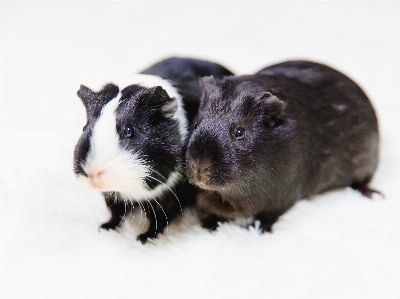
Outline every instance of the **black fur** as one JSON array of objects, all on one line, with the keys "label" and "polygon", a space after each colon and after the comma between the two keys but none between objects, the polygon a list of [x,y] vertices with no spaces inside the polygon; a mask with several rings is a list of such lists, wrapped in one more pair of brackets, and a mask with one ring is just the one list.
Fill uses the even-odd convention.
[{"label": "black fur", "polygon": [[105,199],[106,204],[108,208],[111,212],[111,219],[106,223],[101,224],[101,228],[109,230],[110,229],[115,229],[121,225],[123,220],[124,215],[133,207],[131,206],[126,204],[122,198],[120,198],[120,194],[117,192],[103,192],[103,195]]},{"label": "black fur", "polygon": [[[166,115],[175,112],[173,102],[177,100],[170,97],[162,87],[158,86],[148,88],[137,85],[132,85],[123,89],[119,105],[116,111],[117,121],[116,128],[120,138],[120,147],[129,152],[134,152],[150,166],[153,171],[144,181],[149,189],[154,189],[162,182],[166,182],[172,173],[177,171],[183,173],[183,147],[177,121]],[[148,231],[138,236],[138,240],[144,243],[149,238],[153,238],[163,231],[168,221],[170,221],[180,212],[183,207],[194,202],[196,189],[185,180],[182,180],[158,198],[148,201],[137,197],[140,203],[125,201],[118,191],[103,192],[107,206],[111,212],[111,219],[100,227],[104,229],[116,229],[121,225],[124,215],[135,207],[143,208],[151,223]],[[182,96],[185,108],[189,119],[193,119],[199,104],[200,91],[199,78],[206,75],[213,75],[219,78],[232,73],[220,65],[205,61],[182,58],[169,58],[154,65],[141,73],[155,75],[170,80]],[[103,107],[112,99],[118,95],[119,87],[111,83],[104,86],[99,92],[95,92],[82,85],[78,93],[86,109],[87,115],[87,121],[81,137],[77,143],[74,154],[74,172],[78,175],[87,176],[80,164],[86,160],[90,147],[91,133]],[[130,124],[134,129],[134,137],[123,139],[125,124]]]},{"label": "black fur", "polygon": [[[161,87],[146,88],[135,85],[131,85],[123,90],[119,106],[116,111],[117,117],[117,131],[121,133],[120,146],[129,151],[139,154],[154,171],[151,175],[160,181],[148,178],[146,180],[148,186],[152,189],[169,178],[170,174],[180,168],[182,161],[182,156],[180,142],[180,133],[177,121],[163,115],[162,111],[162,107],[173,101]],[[125,124],[131,124],[135,129],[135,137],[130,139],[123,138],[122,134]]]},{"label": "black fur", "polygon": [[[215,215],[214,222],[241,216],[252,216],[261,221],[261,230],[271,231],[272,224],[299,199],[331,189],[349,186],[359,190],[368,197],[373,191],[367,186],[377,166],[379,142],[377,120],[370,102],[362,90],[351,80],[342,74],[324,65],[303,61],[292,61],[268,67],[251,76],[230,77],[219,81],[209,78],[203,79],[203,90],[199,114],[196,119],[196,128],[190,138],[186,156],[186,168],[189,181],[201,188],[197,196],[198,205],[208,213],[204,226],[211,228],[217,223],[210,224],[210,213]],[[238,127],[245,129],[245,138],[240,141],[235,141],[235,133]]]},{"label": "black fur", "polygon": [[182,96],[189,123],[191,123],[198,110],[201,91],[199,81],[201,77],[213,75],[217,79],[233,75],[233,73],[221,65],[207,61],[188,58],[171,57],[155,64],[142,72],[144,74],[149,74],[159,76],[167,80],[171,80],[174,87],[176,87]]}]

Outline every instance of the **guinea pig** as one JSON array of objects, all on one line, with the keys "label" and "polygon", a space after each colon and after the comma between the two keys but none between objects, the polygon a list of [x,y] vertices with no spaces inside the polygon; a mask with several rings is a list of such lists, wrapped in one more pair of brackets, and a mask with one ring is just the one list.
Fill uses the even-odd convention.
[{"label": "guinea pig", "polygon": [[189,139],[185,159],[186,174],[190,182],[198,187],[197,204],[203,212],[202,218],[203,226],[214,230],[218,223],[238,217],[252,217],[260,222],[261,232],[270,231],[275,221],[298,200],[332,189],[350,186],[369,198],[374,191],[367,186],[377,168],[379,140],[377,119],[373,107],[364,92],[350,79],[341,73],[325,65],[304,61],[289,61],[268,67],[253,75],[233,76],[218,81],[211,77],[202,78],[202,93],[199,112],[195,120],[194,130]]},{"label": "guinea pig", "polygon": [[[77,93],[86,108],[87,122],[74,150],[74,171],[78,179],[88,187],[101,191],[104,196],[107,206],[111,212],[111,219],[100,227],[104,229],[115,229],[120,226],[127,211],[137,207],[141,208],[149,218],[149,227],[147,231],[139,235],[137,239],[144,243],[149,238],[155,238],[182,209],[182,207],[193,202],[195,198],[195,190],[186,180],[183,167],[183,148],[187,142],[188,132],[188,120],[186,116],[184,99],[189,98],[193,103],[196,95],[200,96],[199,77],[207,74],[221,78],[232,73],[220,65],[206,61],[184,58],[169,58],[138,74],[131,75],[122,80],[109,82],[96,92],[82,85]],[[178,87],[189,85],[191,90]],[[189,110],[192,119],[196,112]],[[192,79],[196,82],[181,82]],[[186,74],[180,77],[179,73]]]}]

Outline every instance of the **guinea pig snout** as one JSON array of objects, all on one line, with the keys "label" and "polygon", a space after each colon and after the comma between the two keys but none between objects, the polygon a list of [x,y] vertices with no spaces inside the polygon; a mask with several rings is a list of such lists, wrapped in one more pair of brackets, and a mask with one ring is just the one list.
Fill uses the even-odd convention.
[{"label": "guinea pig snout", "polygon": [[192,170],[194,181],[198,183],[203,181],[203,183],[207,182],[211,174],[212,166],[212,165],[211,161],[207,160],[202,161],[196,160],[192,160],[191,159],[190,164]]},{"label": "guinea pig snout", "polygon": [[188,166],[188,176],[190,181],[194,184],[199,186],[203,188],[214,186],[216,184],[217,174],[224,158],[223,151],[221,151],[218,141],[203,134],[197,138],[193,139],[189,145],[187,158]]},{"label": "guinea pig snout", "polygon": [[95,172],[89,175],[90,180],[91,184],[91,187],[95,189],[99,189],[101,190],[103,188],[104,182],[102,181],[102,177],[104,172],[102,171],[95,171]]}]

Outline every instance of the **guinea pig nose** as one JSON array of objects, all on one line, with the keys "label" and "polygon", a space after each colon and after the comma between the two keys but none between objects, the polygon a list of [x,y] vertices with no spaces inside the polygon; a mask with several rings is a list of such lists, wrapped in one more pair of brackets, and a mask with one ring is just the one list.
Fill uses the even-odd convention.
[{"label": "guinea pig nose", "polygon": [[210,161],[205,161],[207,162],[203,162],[200,166],[198,170],[202,173],[206,174],[207,173],[211,170],[212,164]]},{"label": "guinea pig nose", "polygon": [[99,178],[103,175],[103,171],[96,171],[94,172],[92,172],[94,173],[88,176],[92,179]]},{"label": "guinea pig nose", "polygon": [[201,177],[205,175],[208,175],[211,169],[212,165],[211,161],[200,161],[194,160],[196,161],[191,161],[191,164],[193,172],[196,176]]}]

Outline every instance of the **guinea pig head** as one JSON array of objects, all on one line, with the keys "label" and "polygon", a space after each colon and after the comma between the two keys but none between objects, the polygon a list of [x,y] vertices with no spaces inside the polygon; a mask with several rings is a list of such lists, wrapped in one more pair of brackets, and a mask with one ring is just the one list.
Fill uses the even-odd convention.
[{"label": "guinea pig head", "polygon": [[281,101],[267,90],[243,79],[229,78],[218,83],[211,77],[207,77],[202,80],[202,94],[200,108],[192,134],[189,140],[186,155],[186,172],[190,182],[205,190],[212,190],[224,193],[232,193],[249,186],[249,182],[257,177],[259,170],[268,158],[268,152],[271,147],[269,140],[274,140],[274,132],[281,122],[280,118],[285,107],[285,103]]},{"label": "guinea pig head", "polygon": [[75,148],[74,155],[74,171],[80,181],[92,188],[102,191],[117,191],[133,200],[148,199],[153,197],[169,188],[180,178],[179,165],[181,161],[181,144],[178,119],[173,119],[179,105],[174,97],[171,98],[163,88],[159,86],[148,88],[138,85],[131,85],[121,90],[114,84],[107,84],[99,92],[95,92],[82,85],[78,93],[86,109],[87,117],[87,124],[83,127],[83,132]]}]

